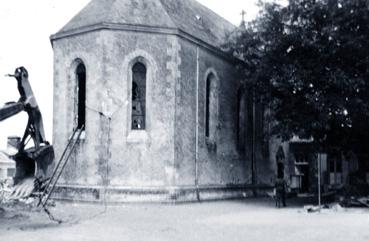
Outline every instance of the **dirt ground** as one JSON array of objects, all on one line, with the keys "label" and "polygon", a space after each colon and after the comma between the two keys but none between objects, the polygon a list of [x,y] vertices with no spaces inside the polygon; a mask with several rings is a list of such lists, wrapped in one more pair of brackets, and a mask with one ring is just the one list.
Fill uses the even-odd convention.
[{"label": "dirt ground", "polygon": [[57,203],[55,208],[50,208],[55,217],[64,220],[61,224],[50,221],[44,212],[31,211],[25,208],[5,207],[0,211],[0,241],[6,241],[29,240],[62,241],[66,240],[81,241],[127,240],[132,241],[155,241],[159,240],[194,241],[198,240],[205,241],[246,240],[251,241],[256,240],[311,241],[328,240],[343,241],[369,241],[369,209],[352,208],[346,209],[336,207],[324,210],[320,213],[308,213],[299,205],[294,205],[279,209],[275,208],[272,200],[266,199],[246,199],[237,201],[208,202],[172,205],[164,204],[131,204],[116,206],[111,206],[84,204]]}]

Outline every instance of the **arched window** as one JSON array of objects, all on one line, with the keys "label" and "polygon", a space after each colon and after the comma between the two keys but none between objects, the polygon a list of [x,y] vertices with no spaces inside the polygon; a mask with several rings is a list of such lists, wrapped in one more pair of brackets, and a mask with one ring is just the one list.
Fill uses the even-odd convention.
[{"label": "arched window", "polygon": [[132,70],[132,130],[144,130],[146,126],[146,120],[145,122],[146,112],[146,68],[144,64],[138,62],[133,65]]},{"label": "arched window", "polygon": [[211,136],[215,133],[216,124],[217,122],[217,91],[216,79],[214,75],[215,74],[209,74],[207,78],[206,79],[206,90],[205,111],[205,136],[211,138],[215,136]]},{"label": "arched window", "polygon": [[83,63],[79,63],[76,69],[77,89],[77,128],[80,129],[85,128],[85,123],[86,119],[85,115],[86,111],[86,69],[84,64]]}]

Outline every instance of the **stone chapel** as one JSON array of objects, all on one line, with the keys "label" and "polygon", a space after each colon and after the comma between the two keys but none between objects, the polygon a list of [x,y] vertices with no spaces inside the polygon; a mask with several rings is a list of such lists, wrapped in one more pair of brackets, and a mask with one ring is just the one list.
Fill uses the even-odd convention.
[{"label": "stone chapel", "polygon": [[[155,201],[161,202],[209,200],[247,196],[250,190],[251,172],[257,167],[250,160],[259,149],[248,136],[254,131],[248,120],[250,103],[249,98],[240,90],[241,80],[236,70],[237,60],[222,51],[221,46],[225,39],[236,27],[194,0],[93,0],[58,32],[50,37],[54,53],[54,106],[53,139],[57,161],[63,151],[74,129],[83,128],[83,133],[59,183],[57,198],[100,202]],[[260,172],[269,171],[259,167]]]}]

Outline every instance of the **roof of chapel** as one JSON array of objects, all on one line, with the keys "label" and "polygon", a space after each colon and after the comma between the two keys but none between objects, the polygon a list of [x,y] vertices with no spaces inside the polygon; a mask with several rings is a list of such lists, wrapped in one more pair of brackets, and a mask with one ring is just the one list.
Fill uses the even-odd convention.
[{"label": "roof of chapel", "polygon": [[236,27],[206,7],[194,0],[92,0],[56,34],[52,38],[62,37],[74,33],[78,33],[84,30],[92,29],[107,28],[128,29],[143,30],[148,29],[165,33],[170,33],[187,35],[201,41],[213,46],[219,48],[224,41],[227,34],[232,32]]}]

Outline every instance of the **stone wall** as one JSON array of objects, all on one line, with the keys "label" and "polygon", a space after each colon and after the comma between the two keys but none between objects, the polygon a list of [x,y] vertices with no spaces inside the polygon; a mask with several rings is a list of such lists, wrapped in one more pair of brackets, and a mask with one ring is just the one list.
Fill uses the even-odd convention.
[{"label": "stone wall", "polygon": [[[174,38],[164,35],[160,35],[118,31],[112,32],[104,32],[106,43],[106,60],[104,64],[110,93],[108,97],[111,101],[111,113],[113,114],[111,122],[111,143],[110,147],[111,157],[109,161],[110,168],[109,177],[111,186],[172,186],[172,170],[174,155],[174,146],[173,142],[174,130],[174,76],[171,64],[173,60],[172,52]],[[131,114],[131,83],[130,70],[137,57],[144,62],[147,68],[146,103],[146,131],[132,131],[130,118]]]},{"label": "stone wall", "polygon": [[[178,178],[176,182],[179,185],[195,185],[196,174],[199,186],[220,185],[220,186],[231,185],[244,184],[249,177],[246,169],[248,160],[243,159],[237,149],[237,91],[240,84],[235,68],[235,64],[217,55],[204,47],[198,46],[185,40],[181,40],[181,63],[180,67],[181,73],[181,77],[176,85],[176,120],[175,137],[176,167],[178,171]],[[216,124],[216,133],[215,137],[210,139],[205,136],[205,115],[206,81],[208,74],[214,74],[217,82],[218,92],[218,120],[215,120]],[[198,121],[198,145],[196,149],[196,121]],[[198,120],[196,120],[196,101],[198,97]],[[196,150],[198,153],[196,159]]]},{"label": "stone wall", "polygon": [[[74,70],[81,61],[85,64],[87,77],[86,98],[86,129],[62,176],[60,183],[60,198],[90,200],[98,200],[108,192],[110,201],[140,200],[146,193],[150,200],[192,200],[196,198],[195,192],[202,191],[204,198],[213,199],[246,196],[245,184],[250,184],[250,149],[247,145],[245,153],[241,153],[237,147],[238,136],[237,121],[238,115],[237,104],[240,81],[235,68],[235,63],[203,45],[198,45],[191,41],[176,35],[130,31],[114,31],[106,29],[65,37],[53,41],[54,55],[54,143],[57,161],[60,156],[76,123],[76,80]],[[146,130],[131,130],[132,75],[131,69],[136,60],[141,62],[147,67],[146,98]],[[206,78],[210,73],[215,77],[217,93],[217,120],[214,120],[214,135],[210,138],[205,137],[205,114]],[[196,126],[197,122],[197,142],[196,147]],[[195,116],[198,108],[198,120]]]},{"label": "stone wall", "polygon": [[100,165],[99,154],[101,157],[105,145],[102,143],[104,134],[99,126],[102,118],[98,112],[101,108],[101,104],[103,100],[103,90],[105,86],[103,74],[103,47],[104,41],[102,32],[92,32],[87,35],[78,35],[58,40],[53,42],[54,56],[54,104],[53,109],[54,113],[53,124],[53,143],[55,150],[55,159],[58,161],[68,141],[68,140],[77,124],[76,115],[77,110],[76,101],[76,79],[75,70],[79,62],[82,61],[86,67],[87,82],[86,87],[86,130],[78,144],[76,149],[68,163],[60,181],[62,183],[74,184],[95,185],[102,183],[102,178],[98,170]]},{"label": "stone wall", "polygon": [[[173,40],[165,35],[152,35],[112,31],[100,31],[54,41],[55,64],[54,89],[54,143],[58,157],[61,153],[74,126],[75,79],[73,73],[75,59],[80,59],[85,63],[87,71],[86,128],[84,139],[80,141],[79,145],[64,174],[64,182],[70,184],[100,185],[106,182],[113,186],[152,186],[171,185],[170,175],[166,167],[172,165],[174,158],[173,138],[174,116],[174,81],[170,78],[172,71],[167,68],[172,57],[169,49],[173,48],[172,44]],[[147,68],[147,127],[145,131],[132,131],[130,127],[131,95],[130,91],[131,85],[130,69],[137,58],[141,58]]]}]

